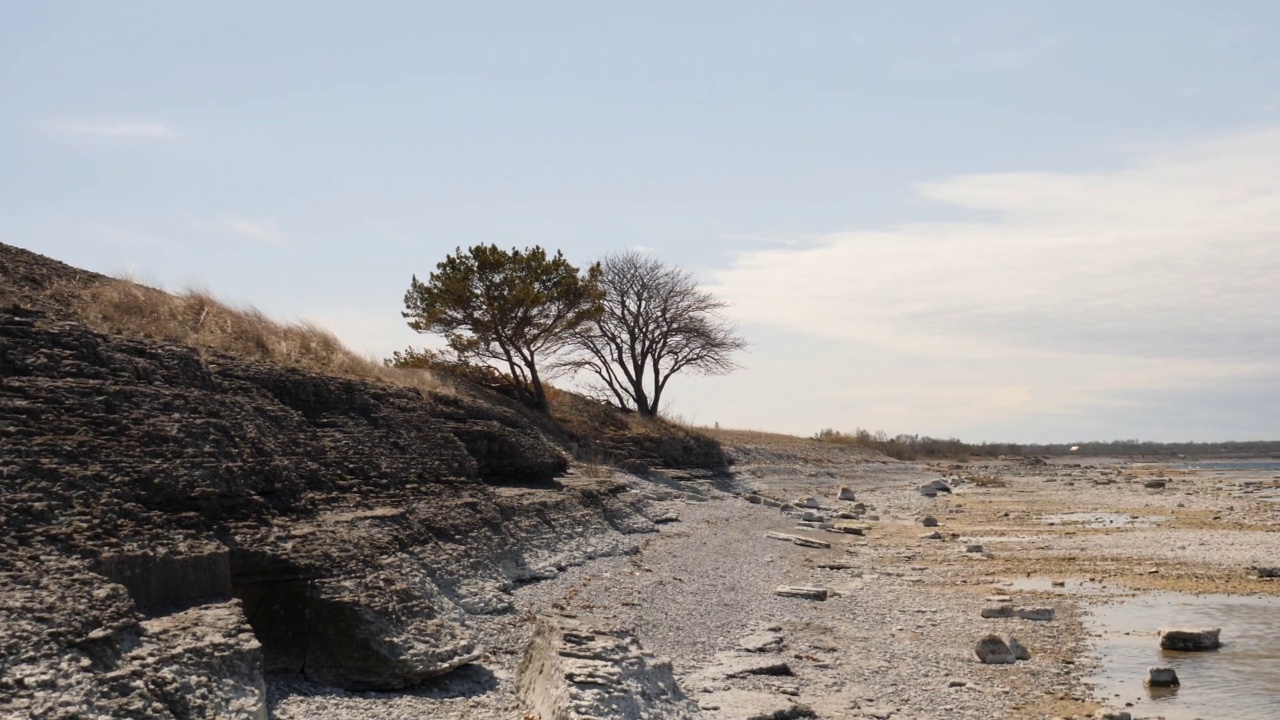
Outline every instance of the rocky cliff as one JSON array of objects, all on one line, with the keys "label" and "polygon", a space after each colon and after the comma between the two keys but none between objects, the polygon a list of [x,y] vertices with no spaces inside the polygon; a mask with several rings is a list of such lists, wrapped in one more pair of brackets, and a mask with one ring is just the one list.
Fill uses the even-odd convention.
[{"label": "rocky cliff", "polygon": [[[78,289],[106,279],[0,244],[0,687],[0,715],[41,718],[100,716],[143,718],[265,717],[263,672],[287,672],[346,688],[401,688],[475,660],[484,641],[468,630],[469,614],[506,612],[505,590],[597,556],[629,552],[631,534],[653,529],[643,502],[621,482],[567,473],[574,433],[504,402],[467,393],[441,394],[319,374],[117,333],[96,332],[79,321],[71,297]],[[663,462],[662,449],[694,448],[705,465],[723,457],[703,439],[646,440],[644,462]]]}]

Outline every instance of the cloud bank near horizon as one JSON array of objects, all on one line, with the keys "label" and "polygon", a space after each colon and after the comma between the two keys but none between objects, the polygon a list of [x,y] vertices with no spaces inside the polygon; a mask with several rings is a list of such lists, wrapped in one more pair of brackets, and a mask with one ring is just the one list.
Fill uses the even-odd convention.
[{"label": "cloud bank near horizon", "polygon": [[[949,205],[974,219],[837,233],[793,245],[744,252],[728,268],[710,273],[708,288],[730,301],[738,321],[814,336],[896,359],[893,363],[865,362],[878,376],[846,391],[891,424],[936,407],[942,419],[960,428],[1154,402],[1152,392],[1194,393],[1199,387],[1252,385],[1275,388],[1280,369],[1280,201],[1280,129],[1264,129],[1131,153],[1117,170],[1084,174],[1042,172],[962,175],[916,186],[921,197]],[[1275,422],[1255,432],[1280,432]]]}]

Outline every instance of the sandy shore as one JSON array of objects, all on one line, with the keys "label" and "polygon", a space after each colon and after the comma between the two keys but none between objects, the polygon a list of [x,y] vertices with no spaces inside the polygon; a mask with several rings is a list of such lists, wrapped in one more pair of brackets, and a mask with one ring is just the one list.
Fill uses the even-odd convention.
[{"label": "sandy shore", "polygon": [[[744,690],[810,709],[819,718],[1086,718],[1101,708],[1086,681],[1096,666],[1081,616],[1100,596],[1056,592],[1052,580],[1090,580],[1108,588],[1280,594],[1280,582],[1252,578],[1251,565],[1280,565],[1280,503],[1260,499],[1279,479],[1263,475],[1246,488],[1231,477],[1114,460],[1031,463],[920,464],[872,461],[853,449],[764,434],[727,433],[722,437],[736,460],[733,479],[716,481],[660,476],[630,480],[635,492],[647,493],[680,521],[662,525],[659,533],[635,537],[640,551],[632,556],[601,559],[514,591],[515,614],[473,618],[488,650],[479,667],[408,693],[349,693],[278,679],[270,687],[275,718],[526,718],[514,691],[514,671],[537,613],[566,612],[614,619],[633,626],[645,649],[670,658],[682,688],[710,718],[748,717],[722,700]],[[805,528],[773,507],[748,502],[734,493],[748,491],[785,501],[812,494],[828,515],[852,509],[854,502],[835,499],[838,486],[848,485],[865,508],[863,536]],[[739,656],[745,636],[778,638],[765,654],[784,661],[790,674],[725,677],[725,662]],[[990,632],[1015,636],[1031,651],[1032,660],[1011,665],[983,665],[974,657],[975,640]],[[1014,606],[1053,608],[1053,621],[980,617],[994,594],[1009,594]],[[779,585],[820,586],[834,591],[826,602],[780,597],[772,592]],[[771,530],[829,541],[831,548],[808,548],[766,537]],[[942,478],[954,484],[954,493],[930,498],[917,491],[918,484]],[[925,514],[937,518],[938,528],[921,526]],[[943,539],[922,538],[936,529]]]}]

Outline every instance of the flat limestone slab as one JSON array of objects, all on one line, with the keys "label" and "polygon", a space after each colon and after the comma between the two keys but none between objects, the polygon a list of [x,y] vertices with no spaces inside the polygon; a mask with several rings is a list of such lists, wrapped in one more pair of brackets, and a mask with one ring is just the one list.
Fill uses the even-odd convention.
[{"label": "flat limestone slab", "polygon": [[812,539],[801,536],[771,531],[766,533],[766,537],[774,539],[792,542],[797,545],[823,549],[829,549],[832,545],[828,542]]},{"label": "flat limestone slab", "polygon": [[775,587],[774,594],[782,596],[824,601],[829,597],[831,591],[827,588],[806,586],[784,586]]},{"label": "flat limestone slab", "polygon": [[699,705],[713,717],[723,720],[787,720],[818,717],[809,706],[797,702],[792,698],[783,695],[747,690],[731,689],[710,694],[702,698]]},{"label": "flat limestone slab", "polygon": [[728,691],[709,694],[703,697],[698,705],[709,711],[710,716],[725,720],[798,720],[802,717],[817,717],[812,708],[789,697],[778,694],[732,689]]}]

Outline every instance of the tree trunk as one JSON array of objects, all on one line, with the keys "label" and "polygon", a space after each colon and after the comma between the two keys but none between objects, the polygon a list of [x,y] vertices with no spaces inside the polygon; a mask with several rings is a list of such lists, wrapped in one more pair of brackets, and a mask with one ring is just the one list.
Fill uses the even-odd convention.
[{"label": "tree trunk", "polygon": [[549,404],[546,397],[545,390],[535,366],[531,362],[528,366],[530,377],[534,392],[534,409],[541,413],[550,415]]}]

